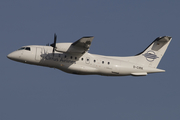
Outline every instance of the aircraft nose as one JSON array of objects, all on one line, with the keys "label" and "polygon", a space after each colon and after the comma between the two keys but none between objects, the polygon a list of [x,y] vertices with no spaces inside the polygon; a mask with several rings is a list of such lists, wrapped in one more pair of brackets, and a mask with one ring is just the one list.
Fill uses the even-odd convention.
[{"label": "aircraft nose", "polygon": [[15,58],[15,55],[12,53],[11,53],[7,55],[7,58],[11,59]]},{"label": "aircraft nose", "polygon": [[19,56],[20,56],[19,52],[15,52],[17,51],[13,52],[7,55],[7,59],[8,58],[12,60],[16,60],[14,61],[19,60]]}]

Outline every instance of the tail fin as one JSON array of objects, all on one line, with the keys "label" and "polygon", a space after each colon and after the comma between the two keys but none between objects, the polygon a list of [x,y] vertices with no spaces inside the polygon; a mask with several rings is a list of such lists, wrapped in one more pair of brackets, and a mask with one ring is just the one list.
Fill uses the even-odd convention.
[{"label": "tail fin", "polygon": [[144,51],[136,55],[137,60],[138,58],[138,63],[143,65],[146,66],[154,68],[157,68],[158,65],[166,50],[169,44],[172,39],[171,37],[167,36],[162,36],[164,37],[159,37],[154,40]]}]

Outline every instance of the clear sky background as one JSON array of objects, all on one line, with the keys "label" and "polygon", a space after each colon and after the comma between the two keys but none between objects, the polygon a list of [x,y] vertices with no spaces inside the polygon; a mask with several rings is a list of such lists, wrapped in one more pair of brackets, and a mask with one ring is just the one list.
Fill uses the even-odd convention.
[{"label": "clear sky background", "polygon": [[[134,1],[126,0],[38,0],[1,0],[0,3],[0,59],[1,63],[0,72],[0,120],[180,120],[180,62],[179,64],[180,56],[180,0],[156,0],[146,1],[138,0]],[[90,48],[90,53],[106,55],[121,56],[127,56],[134,55],[142,51],[157,37],[167,35],[172,37],[173,39],[158,67],[167,71],[164,73],[151,74],[144,77],[135,77],[131,76],[121,77],[109,77],[94,75],[83,76],[68,74],[56,69],[42,67],[20,63],[10,60],[6,56],[11,52],[25,45],[45,45],[53,42],[53,36],[55,32],[57,35],[57,42],[73,42],[84,36],[93,36],[95,37]]]}]

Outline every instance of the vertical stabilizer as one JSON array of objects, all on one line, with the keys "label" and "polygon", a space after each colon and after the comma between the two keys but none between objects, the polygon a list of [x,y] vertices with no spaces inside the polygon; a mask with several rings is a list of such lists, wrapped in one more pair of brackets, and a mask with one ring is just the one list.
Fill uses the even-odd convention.
[{"label": "vertical stabilizer", "polygon": [[144,51],[136,55],[137,60],[138,58],[138,63],[143,65],[146,66],[155,68],[157,67],[165,52],[169,44],[172,39],[171,37],[167,36],[162,36],[164,37],[159,37],[154,40]]}]

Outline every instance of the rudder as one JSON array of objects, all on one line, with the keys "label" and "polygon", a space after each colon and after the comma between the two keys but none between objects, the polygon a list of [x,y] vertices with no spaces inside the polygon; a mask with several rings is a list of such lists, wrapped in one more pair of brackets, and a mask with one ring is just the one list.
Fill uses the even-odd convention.
[{"label": "rudder", "polygon": [[167,36],[162,36],[164,37],[159,37],[154,40],[144,51],[136,55],[137,60],[138,58],[138,63],[143,65],[146,66],[154,68],[158,68],[157,67],[165,52],[169,44],[172,39],[171,37]]}]

